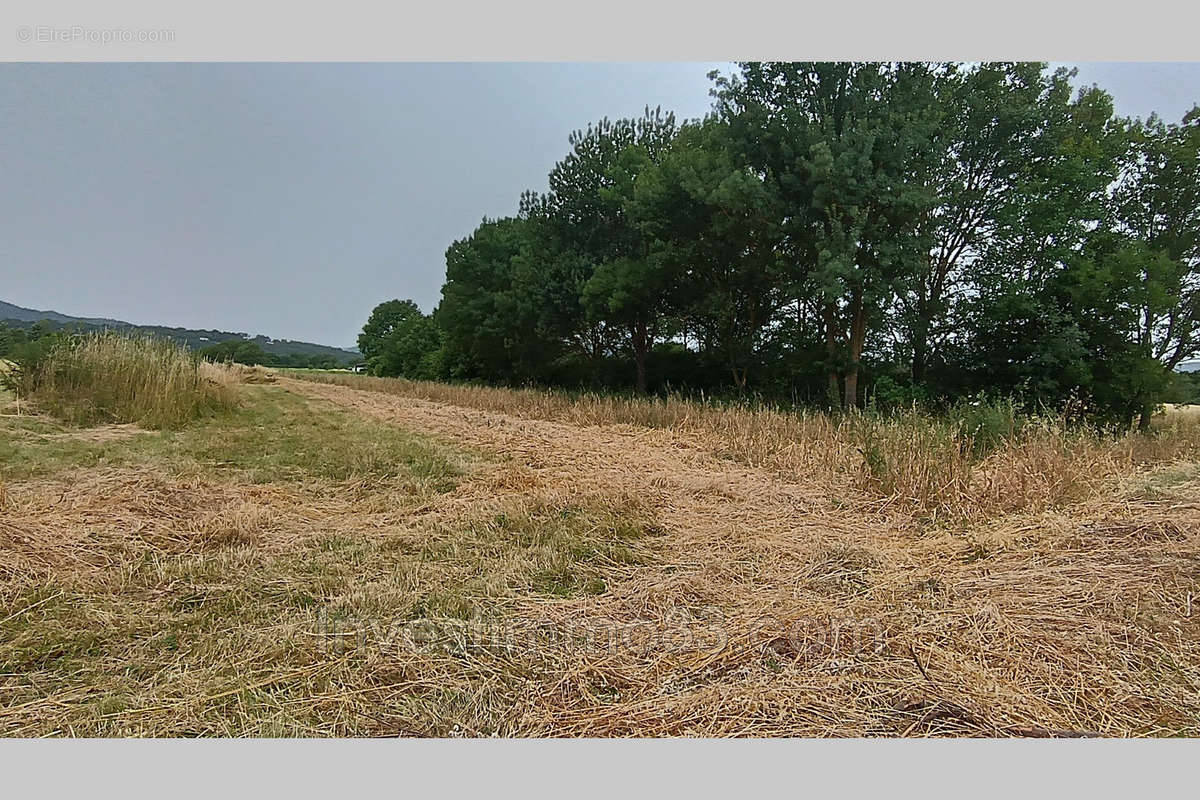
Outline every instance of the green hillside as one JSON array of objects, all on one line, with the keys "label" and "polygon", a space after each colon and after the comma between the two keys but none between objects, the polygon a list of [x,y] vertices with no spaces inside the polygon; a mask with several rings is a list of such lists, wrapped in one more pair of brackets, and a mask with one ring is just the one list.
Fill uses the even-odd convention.
[{"label": "green hillside", "polygon": [[256,345],[269,357],[269,362],[284,366],[326,366],[345,367],[361,361],[362,357],[356,351],[308,342],[272,338],[261,335],[251,336],[246,333],[134,324],[114,319],[76,317],[53,311],[41,311],[22,307],[0,301],[0,325],[13,329],[27,330],[36,324],[45,329],[89,332],[101,330],[122,330],[156,335],[179,342],[192,349],[201,350],[229,341],[246,342]]}]

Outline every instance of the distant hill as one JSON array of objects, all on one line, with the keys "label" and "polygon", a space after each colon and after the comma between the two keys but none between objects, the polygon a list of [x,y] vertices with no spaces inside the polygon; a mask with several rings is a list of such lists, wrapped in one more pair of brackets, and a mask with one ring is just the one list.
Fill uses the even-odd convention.
[{"label": "distant hill", "polygon": [[83,318],[70,316],[54,311],[43,311],[24,308],[0,300],[0,321],[10,322],[14,321],[30,323],[43,320],[60,323],[83,323],[91,325],[110,325],[129,326],[130,324],[116,320],[100,318]]},{"label": "distant hill", "polygon": [[0,324],[7,324],[13,327],[26,327],[40,321],[56,328],[67,327],[85,330],[115,329],[148,333],[172,339],[197,350],[225,341],[234,340],[253,342],[269,355],[280,356],[317,356],[334,358],[343,367],[363,360],[358,351],[307,342],[272,338],[260,335],[252,336],[245,333],[214,330],[199,330],[135,324],[113,319],[77,317],[56,312],[30,309],[0,301]]}]

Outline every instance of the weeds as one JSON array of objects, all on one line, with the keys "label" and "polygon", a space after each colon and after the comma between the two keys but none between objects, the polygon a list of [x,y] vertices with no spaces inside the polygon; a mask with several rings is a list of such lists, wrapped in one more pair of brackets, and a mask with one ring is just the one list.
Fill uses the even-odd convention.
[{"label": "weeds", "polygon": [[163,339],[107,333],[98,334],[55,339],[49,346],[23,353],[12,370],[3,376],[6,387],[54,415],[73,424],[136,423],[149,428],[175,428],[207,414],[232,408],[235,403],[232,381],[219,370],[206,366],[184,347]]}]

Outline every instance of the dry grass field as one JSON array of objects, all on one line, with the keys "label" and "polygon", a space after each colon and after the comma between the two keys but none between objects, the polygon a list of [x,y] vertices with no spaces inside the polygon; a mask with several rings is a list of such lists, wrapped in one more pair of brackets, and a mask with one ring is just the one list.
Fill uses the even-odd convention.
[{"label": "dry grass field", "polygon": [[1200,419],[1169,412],[1152,435],[1099,436],[1039,424],[990,449],[930,419],[850,417],[424,384],[340,375],[292,377],[205,367],[236,399],[232,407],[161,429],[122,423],[76,426],[0,399],[0,734],[19,736],[1171,736],[1200,734]]}]

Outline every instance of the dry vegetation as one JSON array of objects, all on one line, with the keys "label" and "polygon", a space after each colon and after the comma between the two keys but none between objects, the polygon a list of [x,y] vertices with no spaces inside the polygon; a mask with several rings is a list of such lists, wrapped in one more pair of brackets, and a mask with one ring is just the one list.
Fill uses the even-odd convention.
[{"label": "dry vegetation", "polygon": [[61,339],[44,353],[11,370],[4,380],[10,390],[61,418],[81,425],[99,422],[136,423],[155,428],[177,427],[206,414],[228,408],[233,404],[229,381],[224,370],[203,367],[201,361],[183,346],[150,336],[133,337],[112,333],[101,333]]},{"label": "dry vegetation", "polygon": [[0,476],[9,487],[0,526],[0,730],[10,735],[397,735],[670,736],[855,735],[1200,735],[1200,636],[1192,606],[1200,592],[1200,478],[1195,421],[1167,419],[1154,436],[1096,436],[1036,425],[978,449],[968,431],[914,416],[842,418],[643,401],[394,382],[341,376],[321,384],[221,368],[208,378],[237,395],[237,405],[173,430],[124,425],[79,428],[45,415],[0,417]]},{"label": "dry vegetation", "polygon": [[678,398],[658,399],[595,394],[574,395],[537,389],[511,389],[316,372],[299,372],[298,378],[522,417],[581,426],[618,425],[671,430],[698,447],[741,464],[766,470],[787,481],[820,486],[831,495],[959,519],[978,519],[1013,511],[1043,510],[1095,496],[1121,476],[1141,467],[1194,458],[1200,453],[1200,416],[1172,413],[1161,419],[1154,435],[1101,433],[1071,428],[1056,418],[1032,419],[1021,425],[1012,409],[999,408],[999,421],[985,418],[951,420],[913,411],[892,415],[858,414],[831,416],[827,413],[701,403]]}]

